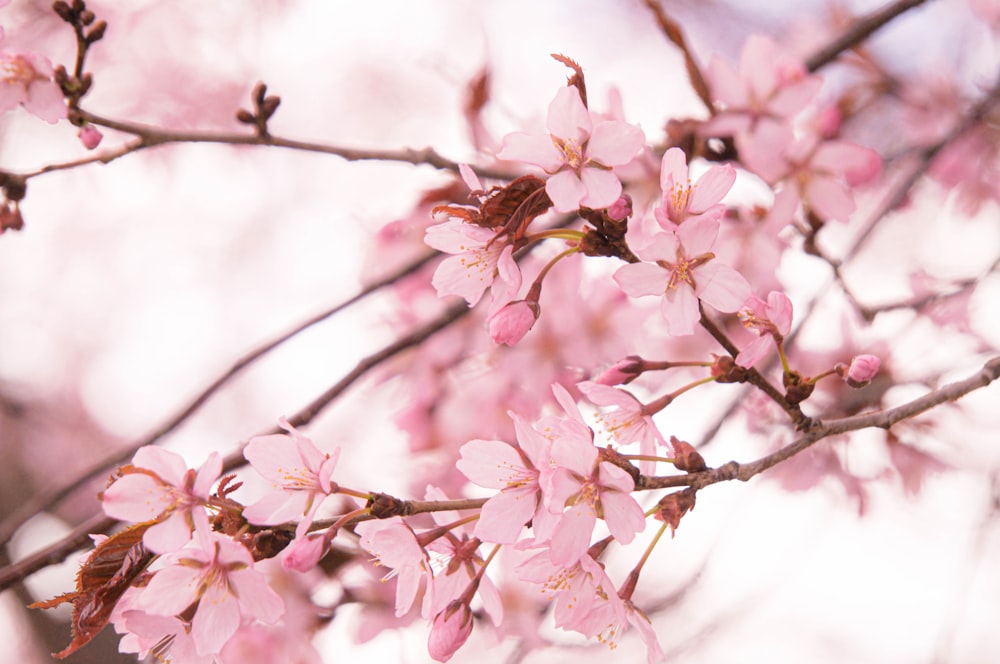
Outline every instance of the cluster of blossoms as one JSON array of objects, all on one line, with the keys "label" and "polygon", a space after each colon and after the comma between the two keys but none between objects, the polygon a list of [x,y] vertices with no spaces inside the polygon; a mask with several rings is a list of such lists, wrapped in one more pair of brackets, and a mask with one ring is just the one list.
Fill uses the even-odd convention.
[{"label": "cluster of blossoms", "polygon": [[[567,258],[582,256],[606,288],[606,299],[596,298],[594,319],[626,319],[625,309],[655,303],[645,320],[663,342],[700,355],[685,361],[647,360],[630,347],[602,370],[586,360],[587,376],[567,372],[542,386],[552,394],[503,411],[513,435],[468,436],[457,450],[460,479],[421,487],[430,515],[412,513],[412,503],[334,481],[340,450],[325,451],[285,421],[282,433],[253,438],[244,449],[245,459],[270,486],[261,497],[243,504],[217,453],[195,471],[170,451],[143,447],[101,495],[105,514],[134,526],[100,543],[98,551],[123,550],[107,619],[122,636],[121,651],[178,662],[229,662],[240,635],[287,620],[286,604],[269,583],[280,559],[282,573],[313,574],[339,545],[381,583],[392,583],[386,613],[401,622],[418,616],[429,623],[428,652],[446,662],[486,618],[501,635],[510,619],[502,600],[505,583],[520,582],[548,610],[555,626],[614,647],[631,626],[646,645],[649,663],[662,660],[663,652],[650,619],[633,601],[643,567],[668,527],[673,533],[695,503],[695,488],[662,493],[644,509],[636,495],[658,489],[655,481],[662,473],[702,473],[709,468],[694,446],[662,431],[657,416],[684,394],[706,384],[753,382],[770,358],[779,362],[783,390],[776,399],[803,429],[810,421],[799,408],[823,379],[860,390],[877,378],[882,361],[868,352],[846,352],[809,376],[796,369],[784,346],[793,331],[793,300],[773,284],[774,264],[748,271],[729,247],[743,243],[733,227],[744,212],[726,202],[739,178],[766,184],[775,194],[767,222],[800,230],[809,242],[825,223],[847,221],[856,209],[852,189],[877,177],[882,167],[877,152],[840,138],[840,117],[817,100],[822,81],[769,39],[753,37],[745,44],[738,68],[714,58],[705,71],[714,107],[685,140],[650,146],[640,127],[590,111],[580,70],[551,100],[544,134],[514,133],[504,138],[497,160],[533,164],[538,170],[487,189],[470,166],[460,168],[471,204],[448,202],[421,213],[434,222],[420,229],[423,242],[444,254],[429,280],[437,297],[460,296],[471,308],[488,298],[483,319],[493,343],[507,348],[531,342],[531,331],[550,323],[542,314],[542,290],[565,289],[557,274],[576,269],[566,281],[583,280],[584,269]],[[52,123],[67,116],[64,92],[50,63],[33,55],[4,53],[0,111],[19,105]],[[404,409],[401,426],[430,449],[435,432],[428,422],[444,384],[435,380],[457,353],[446,341],[423,354],[414,403]],[[676,368],[701,373],[687,384],[648,399],[625,385]],[[610,551],[636,542],[647,547],[624,575],[609,569]],[[702,332],[722,344],[725,354],[712,353],[691,342]],[[731,153],[690,148],[710,141],[733,144]],[[469,483],[492,493],[483,499],[463,498]],[[89,149],[101,140],[84,127],[80,138]],[[657,534],[643,538],[649,518],[659,523]],[[642,200],[643,184],[656,190],[653,201]],[[106,564],[96,554],[84,567]],[[650,183],[629,180],[644,171]],[[559,247],[546,257],[542,245]],[[339,514],[326,517],[335,501]]]}]

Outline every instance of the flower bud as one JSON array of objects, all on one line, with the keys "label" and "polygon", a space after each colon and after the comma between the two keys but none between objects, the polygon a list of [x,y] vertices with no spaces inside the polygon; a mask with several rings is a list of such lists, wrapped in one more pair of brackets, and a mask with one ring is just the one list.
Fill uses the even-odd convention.
[{"label": "flower bud", "polygon": [[880,359],[874,355],[864,354],[853,358],[849,366],[845,370],[843,364],[839,364],[836,369],[838,374],[846,381],[848,385],[854,388],[861,388],[866,387],[877,374],[880,367]]},{"label": "flower bud", "polygon": [[95,149],[100,143],[102,141],[103,135],[99,130],[92,125],[88,124],[79,130],[78,135],[79,139],[86,149],[91,150]]},{"label": "flower bud", "polygon": [[635,379],[643,372],[644,362],[641,357],[635,355],[631,355],[619,361],[607,369],[596,378],[594,382],[605,385],[612,386],[628,384]]},{"label": "flower bud", "polygon": [[530,302],[523,299],[509,303],[491,316],[489,320],[489,332],[495,343],[515,346],[533,326],[540,314],[540,308],[537,302]]},{"label": "flower bud", "polygon": [[292,570],[305,573],[315,567],[328,550],[328,539],[321,534],[306,534],[296,538],[288,548],[282,560],[282,566],[287,570]]},{"label": "flower bud", "polygon": [[471,633],[473,626],[473,616],[467,603],[460,600],[454,600],[434,618],[428,640],[428,652],[433,659],[446,663],[467,640]]}]

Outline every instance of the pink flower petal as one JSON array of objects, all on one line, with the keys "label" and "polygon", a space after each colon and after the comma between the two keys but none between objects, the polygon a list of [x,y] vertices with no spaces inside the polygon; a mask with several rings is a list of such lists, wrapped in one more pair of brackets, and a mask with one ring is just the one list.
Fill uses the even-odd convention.
[{"label": "pink flower petal", "polygon": [[580,176],[587,194],[580,200],[580,204],[590,208],[597,209],[607,208],[616,202],[621,195],[622,187],[620,180],[613,172],[596,168],[587,167],[582,169]]},{"label": "pink flower petal", "polygon": [[711,262],[700,267],[695,271],[696,277],[696,292],[699,298],[719,311],[730,313],[735,312],[741,308],[751,294],[751,288],[745,278],[737,271],[726,265]]},{"label": "pink flower petal", "polygon": [[605,166],[617,166],[626,164],[633,159],[640,150],[645,142],[645,135],[639,127],[620,121],[601,121],[595,127],[587,145],[586,154],[589,159]]},{"label": "pink flower petal", "polygon": [[559,89],[549,107],[547,119],[547,128],[552,136],[565,140],[574,140],[581,145],[591,135],[592,123],[589,111],[584,105],[575,86],[564,86]]},{"label": "pink flower petal", "polygon": [[[587,187],[573,171],[563,170],[549,178],[546,183],[546,191],[556,210],[560,212],[572,212],[578,209],[584,197],[588,194]],[[613,200],[606,205],[609,205],[615,201]]]}]

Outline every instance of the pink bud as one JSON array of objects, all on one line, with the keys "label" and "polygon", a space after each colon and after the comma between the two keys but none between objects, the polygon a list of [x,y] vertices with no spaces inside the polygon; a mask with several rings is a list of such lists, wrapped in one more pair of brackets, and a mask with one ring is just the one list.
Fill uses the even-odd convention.
[{"label": "pink bud", "polygon": [[435,616],[428,639],[428,652],[433,659],[446,663],[467,640],[471,633],[473,626],[472,614],[467,603],[460,600],[453,600],[446,608]]},{"label": "pink bud", "polygon": [[608,217],[617,222],[623,221],[631,215],[633,210],[631,197],[626,194],[619,197],[617,201],[610,206],[607,210]]},{"label": "pink bud", "polygon": [[287,570],[292,570],[305,573],[315,567],[328,549],[328,540],[322,535],[313,535],[298,536],[288,548],[282,560],[282,566]]},{"label": "pink bud", "polygon": [[532,327],[540,314],[540,309],[537,302],[530,302],[523,300],[519,300],[509,303],[491,316],[489,320],[489,330],[494,342],[511,346],[516,345]]},{"label": "pink bud", "polygon": [[93,125],[87,124],[78,131],[78,137],[86,149],[91,150],[95,149],[100,143],[104,135],[95,127]]},{"label": "pink bud", "polygon": [[611,386],[628,384],[640,375],[643,371],[643,361],[641,357],[633,355],[622,359],[599,375],[594,381],[596,383]]},{"label": "pink bud", "polygon": [[867,386],[879,371],[880,365],[880,359],[873,355],[864,354],[854,357],[846,371],[846,375],[841,373],[848,385],[855,388],[861,388]]}]

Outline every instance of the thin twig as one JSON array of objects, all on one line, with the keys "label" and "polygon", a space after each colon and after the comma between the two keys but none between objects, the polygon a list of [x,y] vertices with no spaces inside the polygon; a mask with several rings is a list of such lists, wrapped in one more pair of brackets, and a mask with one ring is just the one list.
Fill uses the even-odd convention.
[{"label": "thin twig", "polygon": [[809,72],[815,72],[834,60],[842,53],[864,42],[868,37],[906,11],[924,4],[928,0],[899,0],[856,20],[842,35],[806,59],[805,64]]},{"label": "thin twig", "polygon": [[737,479],[745,482],[768,469],[807,449],[820,440],[831,436],[867,428],[889,428],[900,421],[911,418],[946,402],[952,402],[974,391],[989,385],[1000,377],[1000,356],[987,361],[980,371],[968,378],[942,387],[895,408],[823,422],[814,421],[811,429],[801,437],[777,451],[751,462],[741,463],[731,461],[716,468],[701,472],[669,477],[642,477],[637,488],[645,490],[671,487],[692,486],[699,489],[712,484]]}]

